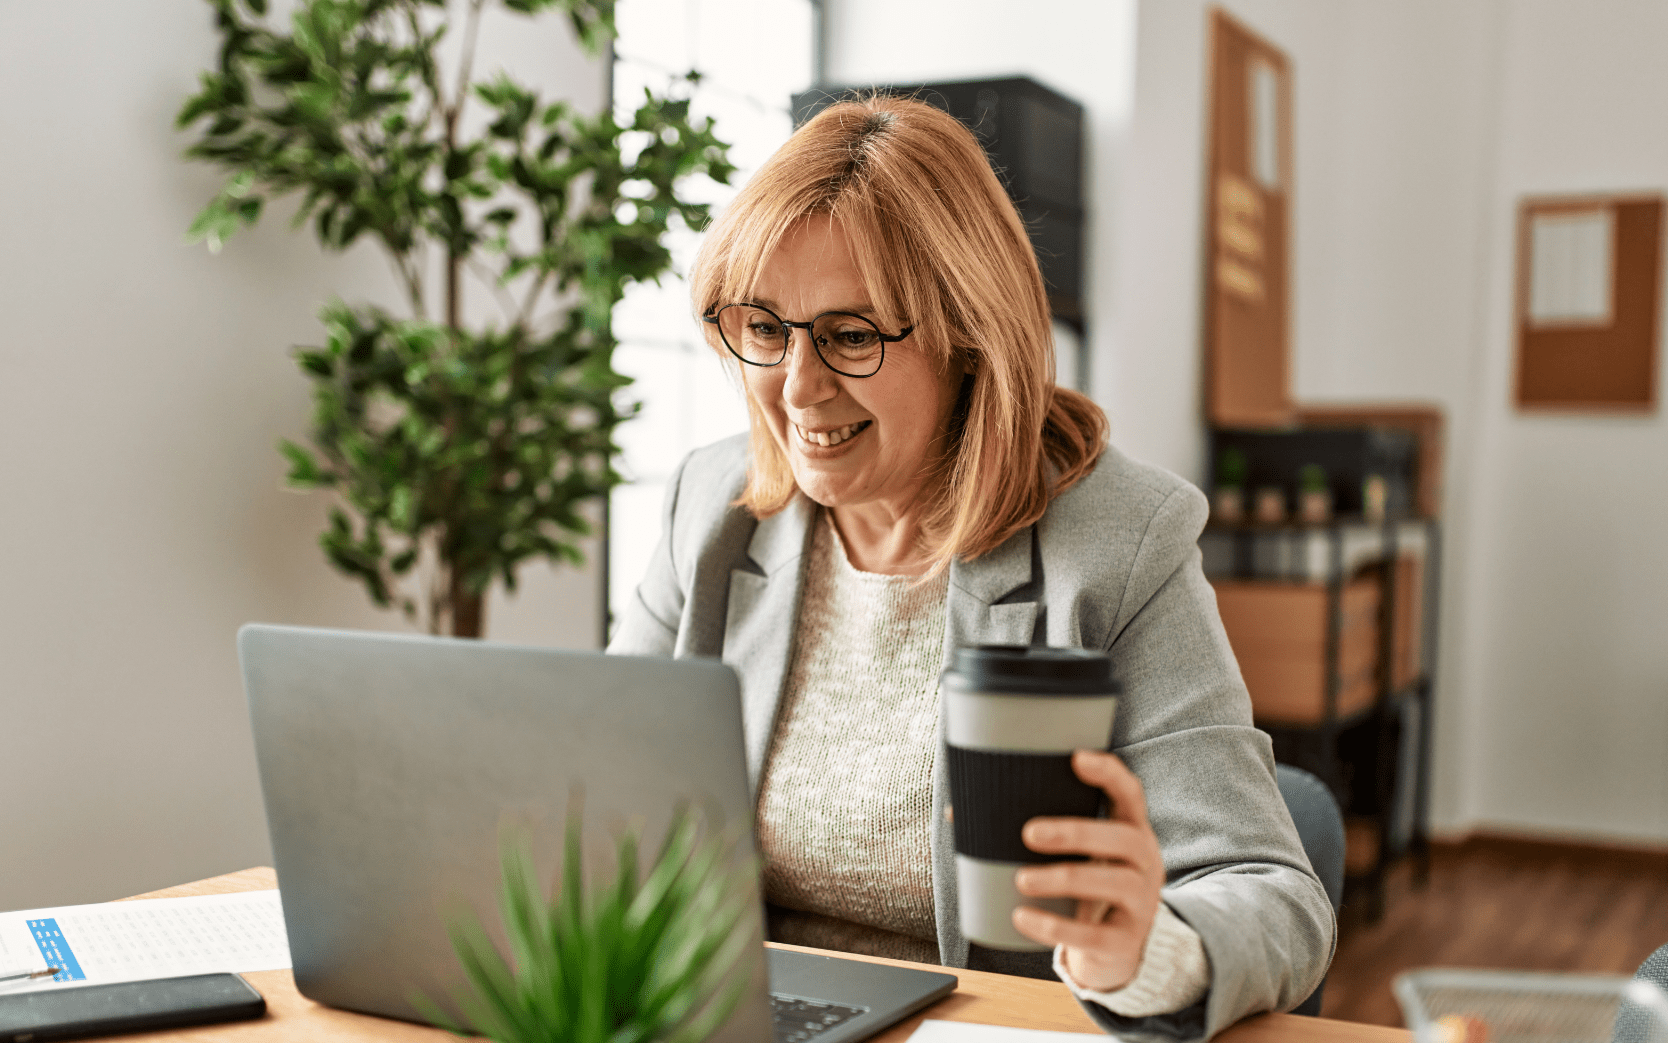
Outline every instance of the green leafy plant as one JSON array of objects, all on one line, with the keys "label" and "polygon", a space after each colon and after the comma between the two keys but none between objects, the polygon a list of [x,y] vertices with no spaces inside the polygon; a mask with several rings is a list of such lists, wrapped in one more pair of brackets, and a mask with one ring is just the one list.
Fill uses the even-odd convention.
[{"label": "green leafy plant", "polygon": [[415,993],[410,1000],[423,1016],[460,1036],[470,1031],[502,1043],[695,1043],[708,1037],[733,1013],[755,973],[761,950],[743,915],[755,901],[752,863],[738,859],[735,835],[704,831],[702,816],[681,808],[673,817],[661,849],[646,877],[638,879],[638,835],[628,829],[618,840],[613,878],[588,892],[585,887],[579,812],[569,811],[560,884],[548,897],[541,892],[527,837],[507,834],[502,849],[501,918],[511,957],[507,960],[474,917],[455,917],[449,925],[453,946],[469,983],[452,997],[464,1020],[461,1024],[427,996]]},{"label": "green leafy plant", "polygon": [[1318,464],[1311,463],[1303,466],[1299,472],[1299,489],[1305,493],[1324,493],[1329,491],[1328,476],[1324,468]]},{"label": "green leafy plant", "polygon": [[1219,454],[1214,478],[1216,487],[1227,489],[1243,489],[1248,479],[1249,466],[1245,454],[1237,448],[1227,447]]},{"label": "green leafy plant", "polygon": [[[336,301],[324,307],[325,344],[297,349],[296,359],[315,389],[310,447],[282,441],[292,488],[333,490],[338,498],[320,542],[333,567],[361,581],[374,603],[422,616],[431,632],[480,636],[485,595],[496,579],[514,590],[518,565],[532,558],[580,564],[579,539],[591,531],[582,508],[617,484],[615,428],[636,411],[618,395],[629,380],[614,370],[610,311],[631,283],[656,280],[672,263],[662,238],[674,222],[700,227],[708,208],[685,197],[684,182],[700,175],[725,184],[734,171],[709,119],[692,118],[687,100],[647,92],[628,123],[546,101],[502,72],[478,82],[472,74],[481,0],[299,0],[286,30],[270,24],[266,0],[210,0],[221,38],[219,61],[178,113],[177,125],[198,132],[186,155],[227,169],[226,186],[197,217],[188,235],[216,251],[241,226],[256,223],[268,199],[299,192],[296,225],[310,221],[322,247],[339,252],[368,237],[386,253],[405,292],[408,315]],[[613,32],[613,0],[498,0],[519,16],[565,12],[581,42],[594,52]],[[462,302],[466,275],[489,287],[500,314],[496,321],[465,325]],[[438,50],[456,20],[463,23],[461,56],[448,76]],[[471,104],[485,108],[479,133],[466,137],[463,117]],[[425,574],[427,591],[415,598],[409,586]]]}]

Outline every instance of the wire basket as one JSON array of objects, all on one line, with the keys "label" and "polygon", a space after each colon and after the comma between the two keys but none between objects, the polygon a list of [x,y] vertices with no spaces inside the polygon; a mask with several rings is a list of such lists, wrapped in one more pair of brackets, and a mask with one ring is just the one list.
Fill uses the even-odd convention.
[{"label": "wire basket", "polygon": [[1648,982],[1622,977],[1432,968],[1397,975],[1393,987],[1408,1026],[1418,1043],[1668,1043],[1668,993]]}]

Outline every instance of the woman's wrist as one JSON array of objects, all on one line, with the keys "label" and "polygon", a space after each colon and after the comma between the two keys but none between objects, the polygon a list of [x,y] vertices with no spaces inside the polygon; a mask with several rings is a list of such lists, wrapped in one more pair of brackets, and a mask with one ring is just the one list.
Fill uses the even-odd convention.
[{"label": "woman's wrist", "polygon": [[1210,977],[1209,962],[1199,935],[1165,905],[1161,903],[1144,945],[1141,959],[1134,978],[1120,988],[1102,991],[1080,985],[1070,976],[1065,946],[1056,946],[1053,959],[1054,971],[1079,999],[1096,1003],[1124,1017],[1141,1017],[1177,1012],[1197,1003],[1209,991]]}]

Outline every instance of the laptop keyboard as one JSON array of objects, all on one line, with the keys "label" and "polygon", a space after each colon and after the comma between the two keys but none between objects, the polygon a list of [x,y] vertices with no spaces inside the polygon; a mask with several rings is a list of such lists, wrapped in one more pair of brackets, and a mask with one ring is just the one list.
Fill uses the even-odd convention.
[{"label": "laptop keyboard", "polygon": [[802,1043],[833,1027],[868,1012],[867,1008],[856,1008],[776,994],[771,994],[775,1043]]}]

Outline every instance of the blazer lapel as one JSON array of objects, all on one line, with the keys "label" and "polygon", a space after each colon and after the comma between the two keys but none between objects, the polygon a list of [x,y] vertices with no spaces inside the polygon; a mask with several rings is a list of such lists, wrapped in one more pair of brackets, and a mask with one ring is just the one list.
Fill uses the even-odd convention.
[{"label": "blazer lapel", "polygon": [[1000,644],[1031,645],[1039,611],[1036,600],[1006,599],[1032,584],[1034,525],[1017,533],[995,550],[969,562],[957,561],[952,563],[946,607],[945,667],[956,647],[971,644]]},{"label": "blazer lapel", "polygon": [[740,677],[747,772],[755,797],[792,655],[792,642],[804,578],[803,561],[817,505],[800,495],[786,509],[759,522],[749,545],[747,565],[731,572],[722,660],[736,670]]},{"label": "blazer lapel", "polygon": [[[970,644],[997,644],[1032,645],[1039,611],[1033,584],[1033,525],[1014,535],[994,551],[969,562],[955,561],[951,567],[946,606],[944,664],[947,668],[956,647]],[[953,829],[948,811],[950,802],[947,757],[936,757],[932,782],[932,811],[929,822],[935,914],[941,964],[963,968],[968,965],[969,943],[960,932]],[[942,712],[939,718],[938,749],[944,748],[944,725]],[[1031,599],[1025,600],[1028,586]]]}]

